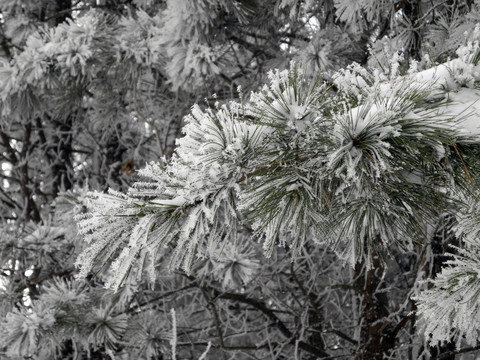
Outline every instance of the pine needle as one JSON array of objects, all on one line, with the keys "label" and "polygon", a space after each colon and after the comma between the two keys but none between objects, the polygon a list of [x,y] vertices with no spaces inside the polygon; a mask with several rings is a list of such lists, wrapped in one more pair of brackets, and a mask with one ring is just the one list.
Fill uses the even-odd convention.
[{"label": "pine needle", "polygon": [[452,144],[452,145],[456,152],[463,165],[464,169],[465,172],[470,183],[473,184],[473,181],[471,177],[467,167],[460,153],[455,144]]}]

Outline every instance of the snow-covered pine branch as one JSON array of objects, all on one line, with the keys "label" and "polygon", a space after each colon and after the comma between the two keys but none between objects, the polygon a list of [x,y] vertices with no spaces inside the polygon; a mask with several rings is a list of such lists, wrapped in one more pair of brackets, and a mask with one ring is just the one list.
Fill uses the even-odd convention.
[{"label": "snow-covered pine branch", "polygon": [[[203,111],[196,105],[186,120],[185,137],[178,140],[176,154],[164,170],[157,164],[150,164],[140,174],[153,181],[134,184],[128,194],[93,194],[87,217],[79,222],[80,229],[91,245],[77,260],[83,277],[91,270],[94,260],[102,264],[113,258],[111,286],[119,287],[133,268],[140,271],[146,261],[153,266],[159,248],[171,243],[176,247],[171,265],[189,270],[196,254],[201,255],[207,241],[222,241],[232,220],[252,225],[257,236],[264,239],[266,255],[272,252],[274,243],[298,247],[311,235],[317,241],[353,241],[347,249],[354,263],[364,252],[364,245],[381,250],[403,237],[409,245],[422,230],[422,224],[448,200],[447,194],[437,188],[449,185],[447,163],[443,159],[449,146],[468,138],[462,132],[463,120],[473,121],[474,115],[448,100],[453,96],[460,99],[463,93],[468,94],[468,100],[474,100],[475,90],[463,88],[465,71],[478,80],[478,69],[475,63],[479,45],[476,41],[459,50],[461,57],[448,63],[414,74],[389,78],[379,75],[368,80],[358,72],[347,70],[334,77],[339,93],[330,92],[326,84],[312,83],[304,77],[299,66],[293,64],[289,71],[270,73],[270,83],[244,104],[234,103]],[[351,90],[352,81],[362,85],[356,95]]]},{"label": "snow-covered pine branch", "polygon": [[[94,194],[89,205],[91,213],[79,222],[80,230],[91,244],[76,262],[82,267],[81,276],[85,276],[90,269],[94,260],[101,256],[104,262],[112,257],[116,258],[112,265],[115,275],[110,284],[117,288],[134,269],[140,274],[145,263],[150,264],[150,277],[154,279],[155,273],[153,268],[157,251],[175,239],[176,247],[172,257],[172,267],[177,268],[182,265],[187,271],[191,267],[195,254],[205,248],[206,243],[217,243],[230,232],[229,226],[237,217],[234,204],[240,180],[245,177],[255,160],[254,152],[265,146],[263,142],[268,132],[261,130],[262,126],[253,124],[246,120],[243,108],[236,103],[218,109],[202,111],[196,105],[186,120],[185,137],[179,140],[176,153],[166,169],[161,169],[159,164],[152,163],[140,172],[142,176],[152,179],[150,183],[140,182],[135,184],[126,196],[112,191],[110,195]],[[119,256],[114,251],[123,247]],[[101,240],[97,237],[101,233]]]},{"label": "snow-covered pine branch", "polygon": [[[331,244],[353,264],[361,259],[371,260],[371,256],[385,256],[392,245],[409,248],[426,238],[429,224],[448,207],[458,206],[455,197],[471,177],[458,149],[459,145],[474,146],[478,143],[480,117],[479,93],[476,87],[480,79],[478,27],[471,40],[457,51],[458,58],[422,71],[399,75],[394,64],[388,73],[373,72],[354,65],[332,77],[339,92],[332,92],[327,82],[308,80],[298,65],[292,64],[290,70],[270,72],[270,83],[244,103],[232,103],[203,111],[196,104],[186,119],[185,136],[177,142],[176,153],[166,167],[153,162],[139,173],[151,181],[135,183],[127,194],[92,194],[89,204],[89,214],[79,220],[79,229],[90,245],[79,257],[76,264],[81,268],[79,277],[84,277],[98,265],[110,267],[107,285],[117,289],[131,276],[140,277],[145,268],[153,281],[157,256],[171,255],[171,268],[181,267],[189,273],[196,258],[208,256],[208,247],[220,243],[241,225],[253,229],[254,238],[262,239],[267,257],[273,252],[275,244],[299,251],[307,240]],[[433,332],[436,339],[449,336],[431,309],[433,303],[443,296],[441,306],[458,302],[458,307],[446,307],[456,334],[467,335],[472,343],[472,322],[454,320],[459,306],[463,309],[458,315],[465,319],[469,314],[461,299],[444,292],[471,282],[458,281],[458,272],[477,257],[461,258],[468,253],[461,251],[437,281],[439,285],[420,296],[420,312],[430,323],[426,332]]]},{"label": "snow-covered pine branch", "polygon": [[414,297],[417,302],[417,312],[421,320],[419,327],[425,334],[426,338],[432,343],[446,343],[454,339],[456,347],[461,348],[464,342],[474,347],[478,342],[480,329],[479,325],[480,313],[480,245],[479,241],[480,225],[479,211],[480,207],[480,199],[477,186],[476,190],[459,194],[463,199],[462,205],[456,213],[457,222],[454,228],[457,236],[462,242],[461,247],[451,245],[449,257],[441,271],[435,279],[426,281],[427,288]]}]

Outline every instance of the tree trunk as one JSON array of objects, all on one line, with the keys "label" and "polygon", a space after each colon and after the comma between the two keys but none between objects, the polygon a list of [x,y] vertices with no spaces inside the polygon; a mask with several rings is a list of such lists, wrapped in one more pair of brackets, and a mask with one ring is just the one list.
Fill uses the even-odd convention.
[{"label": "tree trunk", "polygon": [[365,263],[358,263],[355,268],[355,285],[357,289],[361,289],[362,294],[361,309],[361,335],[360,342],[361,346],[355,359],[368,360],[382,360],[384,356],[389,354],[394,345],[394,337],[391,336],[391,327],[387,318],[390,312],[388,308],[388,296],[386,291],[386,286],[383,280],[383,276],[385,272],[385,266],[375,252],[373,252],[371,268],[368,270]]}]

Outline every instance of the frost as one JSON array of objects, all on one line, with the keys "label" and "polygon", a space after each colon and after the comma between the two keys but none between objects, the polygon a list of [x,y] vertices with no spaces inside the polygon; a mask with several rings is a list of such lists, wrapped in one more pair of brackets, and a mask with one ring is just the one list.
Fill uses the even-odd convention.
[{"label": "frost", "polygon": [[270,86],[265,88],[260,92],[252,93],[251,100],[253,106],[252,111],[252,115],[257,116],[262,122],[274,127],[281,127],[285,126],[293,130],[303,131],[307,127],[311,125],[315,111],[314,105],[322,96],[326,88],[324,85],[320,85],[319,80],[308,83],[304,76],[304,71],[294,63],[291,63],[291,70],[277,71],[279,70],[269,72]]},{"label": "frost", "polygon": [[0,346],[9,348],[7,354],[10,356],[30,356],[36,352],[39,332],[46,330],[53,326],[55,322],[53,309],[43,307],[40,302],[37,306],[34,306],[34,311],[29,313],[28,312],[15,309],[13,312],[8,313],[6,317],[2,322],[2,329],[4,333],[0,339]]},{"label": "frost", "polygon": [[[429,151],[432,159],[441,159],[445,154],[443,144],[462,128],[459,118],[465,115],[463,120],[474,121],[475,115],[458,113],[463,101],[469,101],[470,97],[444,104],[445,90],[474,91],[460,88],[449,69],[454,62],[432,69],[397,78],[395,68],[391,72],[392,81],[354,65],[333,77],[338,87],[350,96],[356,96],[361,105],[349,108],[348,95],[328,120],[324,119],[319,104],[329,105],[324,84],[305,81],[304,72],[293,63],[290,70],[269,72],[270,84],[252,95],[249,104],[241,105],[233,103],[203,110],[196,104],[186,118],[185,136],[177,141],[176,153],[165,169],[152,163],[140,173],[153,181],[136,183],[126,196],[120,194],[98,195],[90,207],[95,212],[80,222],[80,230],[92,244],[79,258],[77,264],[82,268],[81,277],[93,266],[93,259],[106,247],[108,240],[95,238],[92,234],[104,233],[107,238],[116,235],[115,245],[103,256],[117,258],[111,264],[114,276],[107,284],[117,289],[131,272],[140,276],[142,270],[136,267],[138,259],[153,265],[157,247],[176,241],[170,265],[189,272],[197,254],[202,254],[207,243],[214,243],[227,233],[216,226],[222,221],[237,221],[237,209],[250,221],[258,238],[263,239],[265,255],[271,256],[275,244],[283,246],[290,241],[296,252],[315,230],[335,244],[342,236],[352,244],[348,257],[358,259],[363,253],[365,238],[370,246],[381,248],[397,240],[399,233],[408,234],[415,225],[415,207],[411,199],[397,199],[397,192],[375,194],[378,187],[389,187],[400,179],[395,174],[412,184],[422,184],[421,175],[405,166],[410,163],[420,147]],[[287,166],[292,160],[281,160],[287,153],[280,149],[286,140],[291,142],[287,146],[296,147],[309,158],[314,150],[314,157],[305,162],[296,160],[293,167]],[[330,230],[329,209],[347,204],[354,208],[354,212],[337,209],[340,223]],[[327,175],[339,180],[331,195],[325,195],[324,181],[329,182]],[[229,265],[216,265],[217,270],[224,268],[224,278],[233,279]],[[233,192],[241,200],[236,209],[228,205]],[[311,139],[315,145],[319,139],[329,146],[320,149],[308,143]],[[274,167],[268,154],[276,154],[279,162]],[[246,282],[250,274],[246,270],[240,277]],[[247,180],[249,185],[244,190],[238,183]],[[384,212],[392,214],[390,221],[385,222]],[[149,276],[153,279],[155,274],[150,264]],[[229,208],[226,219],[219,214]],[[257,122],[246,120],[247,116],[257,118]],[[144,196],[154,197],[146,202]],[[108,230],[112,224],[116,231]],[[379,236],[380,244],[374,241]],[[247,268],[255,264],[244,264]]]},{"label": "frost", "polygon": [[[471,56],[477,49],[473,43],[459,52],[459,58],[426,70],[420,70],[425,64],[413,64],[409,73],[403,74],[398,56],[393,58],[387,71],[367,69],[355,64],[333,75],[332,80],[339,90],[333,94],[322,79],[309,79],[307,73],[293,63],[288,70],[269,72],[269,83],[243,103],[216,104],[213,109],[195,105],[185,118],[184,137],[177,140],[175,153],[167,164],[149,163],[139,174],[145,178],[134,184],[127,193],[93,194],[87,202],[89,213],[79,219],[79,230],[89,245],[76,261],[82,278],[101,264],[108,266],[106,285],[116,289],[145,275],[153,282],[159,257],[168,257],[169,267],[215,281],[224,289],[240,289],[257,276],[260,264],[255,257],[254,240],[259,240],[265,256],[275,257],[276,247],[284,247],[292,257],[298,256],[312,238],[332,249],[352,266],[362,260],[367,268],[384,259],[392,248],[412,249],[419,240],[429,236],[440,208],[453,207],[452,192],[458,191],[455,183],[467,170],[454,150],[478,142],[478,96],[475,57]],[[436,289],[418,294],[419,312],[429,322],[425,331],[434,333],[434,340],[451,335],[464,336],[473,344],[476,327],[467,322],[467,314],[475,316],[477,297],[475,291],[460,292],[469,304],[464,306],[459,296],[442,291],[454,275],[460,290],[476,283],[478,272],[472,272],[460,278],[456,271],[463,274],[467,265],[473,268],[473,258],[465,252],[461,252],[437,280]],[[434,322],[434,313],[449,316],[450,324]],[[251,236],[240,236],[244,224]],[[445,305],[434,305],[440,297]]]},{"label": "frost", "polygon": [[432,280],[433,288],[423,292],[414,298],[418,303],[418,310],[424,323],[424,332],[431,335],[430,342],[448,342],[453,336],[456,340],[456,345],[459,349],[463,340],[472,346],[477,343],[479,330],[480,312],[479,290],[480,286],[479,267],[480,256],[476,240],[468,250],[458,249],[459,255],[453,255],[439,276]]},{"label": "frost", "polygon": [[[132,276],[140,277],[143,269],[136,264],[144,262],[151,265],[147,271],[151,280],[156,279],[153,267],[158,248],[176,239],[176,246],[171,259],[172,268],[183,267],[188,273],[197,254],[207,241],[214,241],[225,232],[216,225],[225,209],[227,200],[238,187],[237,181],[245,176],[248,169],[252,148],[262,146],[265,134],[260,126],[245,122],[236,103],[229,106],[223,106],[215,111],[210,109],[203,111],[197,106],[192,107],[192,113],[186,118],[185,136],[177,141],[177,151],[170,164],[165,169],[151,163],[140,173],[153,181],[134,184],[127,196],[113,191],[108,194],[92,194],[87,204],[92,211],[90,215],[80,219],[79,226],[80,232],[91,245],[78,257],[77,264],[81,269],[78,277],[84,277],[94,264],[94,260],[100,256],[105,259],[115,258],[111,264],[111,276],[106,283],[107,287],[118,288]],[[236,211],[229,209],[225,215],[234,221]]]}]

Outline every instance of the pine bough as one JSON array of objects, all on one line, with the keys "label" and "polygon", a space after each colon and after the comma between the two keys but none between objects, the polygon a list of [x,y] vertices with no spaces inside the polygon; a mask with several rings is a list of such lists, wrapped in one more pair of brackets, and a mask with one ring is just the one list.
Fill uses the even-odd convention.
[{"label": "pine bough", "polygon": [[[287,247],[297,254],[306,241],[331,244],[351,265],[360,260],[370,262],[372,256],[388,256],[388,247],[397,246],[409,249],[428,238],[430,225],[447,209],[458,214],[458,235],[467,239],[430,288],[416,296],[419,312],[433,341],[447,341],[453,336],[476,344],[479,327],[480,261],[478,203],[476,179],[458,148],[478,151],[480,115],[478,83],[480,79],[479,29],[477,28],[466,45],[457,50],[458,58],[441,65],[430,67],[413,62],[407,72],[401,74],[395,58],[389,68],[382,71],[362,68],[355,64],[333,76],[331,81],[307,79],[300,67],[292,63],[290,70],[269,73],[270,84],[251,96],[249,101],[233,102],[204,110],[195,105],[186,119],[183,138],[178,140],[175,154],[166,166],[153,162],[139,173],[148,181],[136,182],[125,195],[111,190],[108,194],[92,193],[88,202],[88,214],[79,219],[79,228],[89,245],[77,260],[80,279],[103,268],[108,268],[107,286],[117,289],[132,278],[139,278],[145,271],[153,283],[155,279],[155,267],[160,257],[168,258],[172,269],[183,268],[188,274],[197,259],[211,256],[213,249],[219,249],[226,238],[235,237],[242,231],[263,242],[266,257],[271,255],[277,245]],[[249,278],[253,263],[245,265],[244,280]]]}]

